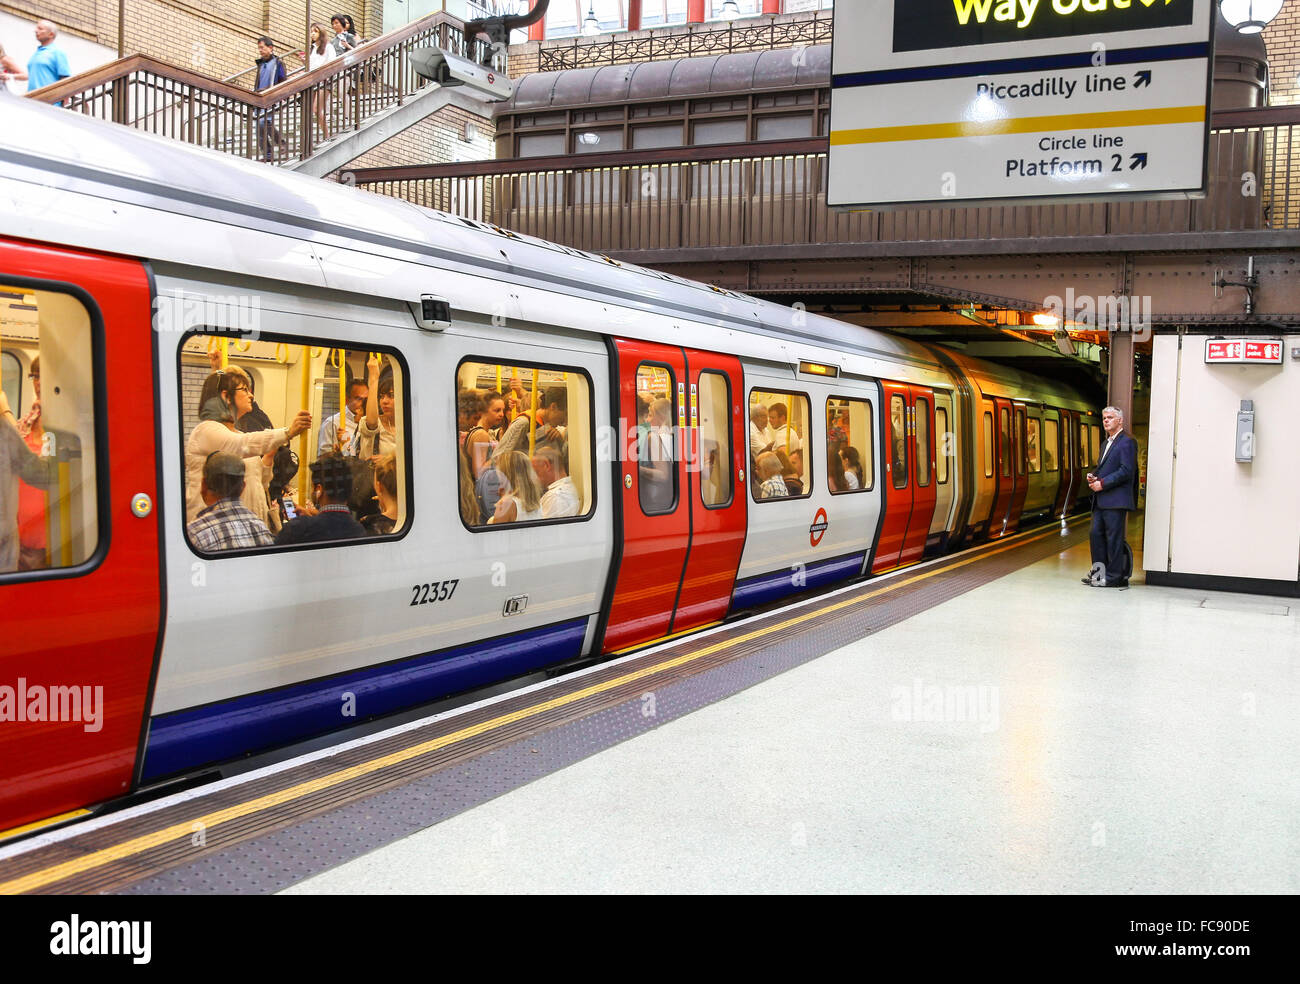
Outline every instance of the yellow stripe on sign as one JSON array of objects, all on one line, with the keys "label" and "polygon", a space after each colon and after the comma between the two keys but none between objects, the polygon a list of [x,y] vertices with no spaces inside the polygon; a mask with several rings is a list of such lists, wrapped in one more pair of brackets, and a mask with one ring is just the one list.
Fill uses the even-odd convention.
[{"label": "yellow stripe on sign", "polygon": [[362,763],[227,808],[181,822],[5,882],[0,882],[0,895],[28,892],[192,835],[196,827],[207,829],[248,816],[402,763],[496,729],[705,658],[711,655],[861,603],[899,589],[1051,536],[1060,536],[1058,529],[1052,530],[992,549],[977,548],[977,555],[932,569],[882,587],[752,631],[558,697]]},{"label": "yellow stripe on sign", "polygon": [[1198,105],[1157,109],[1102,112],[974,121],[897,126],[833,131],[829,139],[832,146],[1019,134],[1088,128],[1102,128],[1190,123],[1202,123],[1205,119],[1205,106]]}]

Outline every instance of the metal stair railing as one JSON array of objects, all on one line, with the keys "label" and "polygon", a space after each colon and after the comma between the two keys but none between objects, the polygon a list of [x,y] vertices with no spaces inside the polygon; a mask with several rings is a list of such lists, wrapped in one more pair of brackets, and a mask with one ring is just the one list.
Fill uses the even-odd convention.
[{"label": "metal stair railing", "polygon": [[68,110],[249,159],[263,158],[279,163],[310,158],[324,139],[316,131],[316,107],[322,105],[331,136],[345,130],[359,130],[376,115],[401,104],[430,83],[416,75],[409,58],[412,50],[433,45],[478,61],[487,61],[488,45],[481,37],[467,45],[461,20],[439,11],[365,44],[315,71],[303,72],[274,87],[255,93],[137,53],[27,94],[30,99],[60,104]]}]

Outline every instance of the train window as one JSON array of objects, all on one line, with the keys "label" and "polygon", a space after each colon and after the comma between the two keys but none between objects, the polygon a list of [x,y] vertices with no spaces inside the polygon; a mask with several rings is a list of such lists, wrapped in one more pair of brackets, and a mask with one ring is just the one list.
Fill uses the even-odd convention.
[{"label": "train window", "polygon": [[732,451],[730,441],[731,400],[728,379],[723,373],[701,371],[698,384],[699,428],[699,481],[701,500],[707,508],[720,508],[731,504],[733,492]]},{"label": "train window", "polygon": [[1093,466],[1100,464],[1100,450],[1101,446],[1099,437],[1100,433],[1100,428],[1096,425],[1089,425],[1090,445],[1090,462]]},{"label": "train window", "polygon": [[890,399],[890,429],[891,471],[894,488],[905,488],[908,482],[907,467],[907,442],[906,409],[903,398],[896,395]]},{"label": "train window", "polygon": [[[99,546],[104,484],[99,481],[96,436],[96,359],[91,314],[79,299],[64,293],[0,283],[0,346],[3,350],[0,407],[0,574],[46,571],[79,566],[92,558]],[[27,373],[17,369],[19,354],[28,365]]]},{"label": "train window", "polygon": [[928,399],[918,397],[916,401],[915,414],[915,428],[917,467],[917,484],[922,487],[929,486],[931,479],[930,404]]},{"label": "train window", "polygon": [[936,436],[938,440],[938,452],[936,460],[937,478],[937,483],[941,485],[947,483],[949,479],[949,464],[948,459],[951,454],[954,442],[949,430],[948,415],[946,408],[936,407]]},{"label": "train window", "polygon": [[826,403],[827,429],[827,477],[829,490],[834,494],[869,490],[874,487],[874,450],[871,403],[866,400],[832,397]]},{"label": "train window", "polygon": [[1026,422],[1026,412],[1022,409],[1016,409],[1015,420],[1016,472],[1018,476],[1026,473],[1027,458],[1026,435],[1027,431]]},{"label": "train window", "polygon": [[810,404],[806,394],[753,389],[749,394],[751,494],[755,501],[765,501],[778,498],[803,498],[812,492],[810,435]]},{"label": "train window", "polygon": [[1048,472],[1058,472],[1059,436],[1059,426],[1056,420],[1049,418],[1044,418],[1042,425],[1042,451],[1044,468]]},{"label": "train window", "polygon": [[993,451],[994,441],[993,420],[992,411],[985,411],[983,417],[984,447],[984,477],[993,477]]},{"label": "train window", "polygon": [[677,506],[677,477],[674,423],[678,415],[673,374],[667,366],[643,363],[638,366],[636,377],[637,407],[637,432],[636,451],[638,463],[640,507],[646,515],[670,514]]},{"label": "train window", "polygon": [[591,388],[587,375],[579,370],[522,363],[502,364],[493,360],[468,358],[459,365],[456,375],[458,416],[459,512],[465,526],[480,532],[510,524],[534,523],[590,516],[593,509],[592,469]]},{"label": "train window", "polygon": [[1010,425],[1010,415],[1008,410],[1004,408],[1000,410],[999,420],[1000,424],[1000,438],[999,451],[1001,476],[1006,477],[1011,476],[1011,466],[1012,452]]},{"label": "train window", "polygon": [[185,529],[190,546],[201,554],[401,536],[411,519],[407,430],[406,370],[393,350],[332,348],[316,339],[262,337],[242,341],[211,329],[191,334],[180,347],[181,419],[185,490]]},{"label": "train window", "polygon": [[1027,454],[1029,471],[1036,474],[1041,472],[1043,468],[1040,445],[1041,439],[1041,421],[1037,418],[1029,418],[1027,424]]},{"label": "train window", "polygon": [[1087,431],[1086,425],[1080,421],[1078,430],[1080,454],[1080,467],[1089,467],[1092,463],[1089,458]]}]

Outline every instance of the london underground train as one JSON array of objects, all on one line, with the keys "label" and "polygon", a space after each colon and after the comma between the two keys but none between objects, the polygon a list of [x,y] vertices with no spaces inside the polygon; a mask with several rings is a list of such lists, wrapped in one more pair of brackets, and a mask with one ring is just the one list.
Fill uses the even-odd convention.
[{"label": "london underground train", "polygon": [[[879,573],[1072,511],[1099,444],[1098,421],[1077,391],[1011,369],[345,187],[166,141],[22,100],[9,100],[0,156],[0,376],[8,411],[0,421],[0,832],[93,808],[144,788],[192,778],[233,760],[524,674],[639,648],[797,593]],[[389,463],[385,519],[363,536],[206,552],[191,536],[208,448],[237,447],[271,533],[314,496],[312,463],[338,449]],[[248,434],[199,405],[217,370],[245,381],[272,427]],[[484,502],[484,475],[514,499],[508,515]],[[298,473],[276,492],[280,446],[298,455]],[[351,379],[371,384],[351,415]]]}]

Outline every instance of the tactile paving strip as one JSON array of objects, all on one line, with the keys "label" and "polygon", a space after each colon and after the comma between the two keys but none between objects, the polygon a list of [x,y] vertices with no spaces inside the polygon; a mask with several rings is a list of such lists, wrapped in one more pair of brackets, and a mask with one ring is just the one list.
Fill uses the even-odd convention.
[{"label": "tactile paving strip", "polygon": [[[58,842],[0,862],[0,884],[31,874],[39,883],[14,889],[53,893],[215,894],[272,892],[438,822],[605,749],[690,713],[1083,541],[1088,530],[1077,522],[1065,538],[1052,530],[1009,544],[985,548],[974,557],[958,555],[922,572],[902,572],[899,581],[870,581],[835,598],[813,597],[794,610],[746,621],[706,639],[686,638],[671,647],[551,687],[457,715],[379,741]],[[256,800],[426,742],[640,672],[646,675],[553,709],[532,714],[418,756],[194,830],[193,823]],[[713,650],[680,667],[654,669],[674,657]],[[643,715],[642,694],[655,692],[655,715]],[[60,875],[56,867],[65,862],[84,869]]]}]

